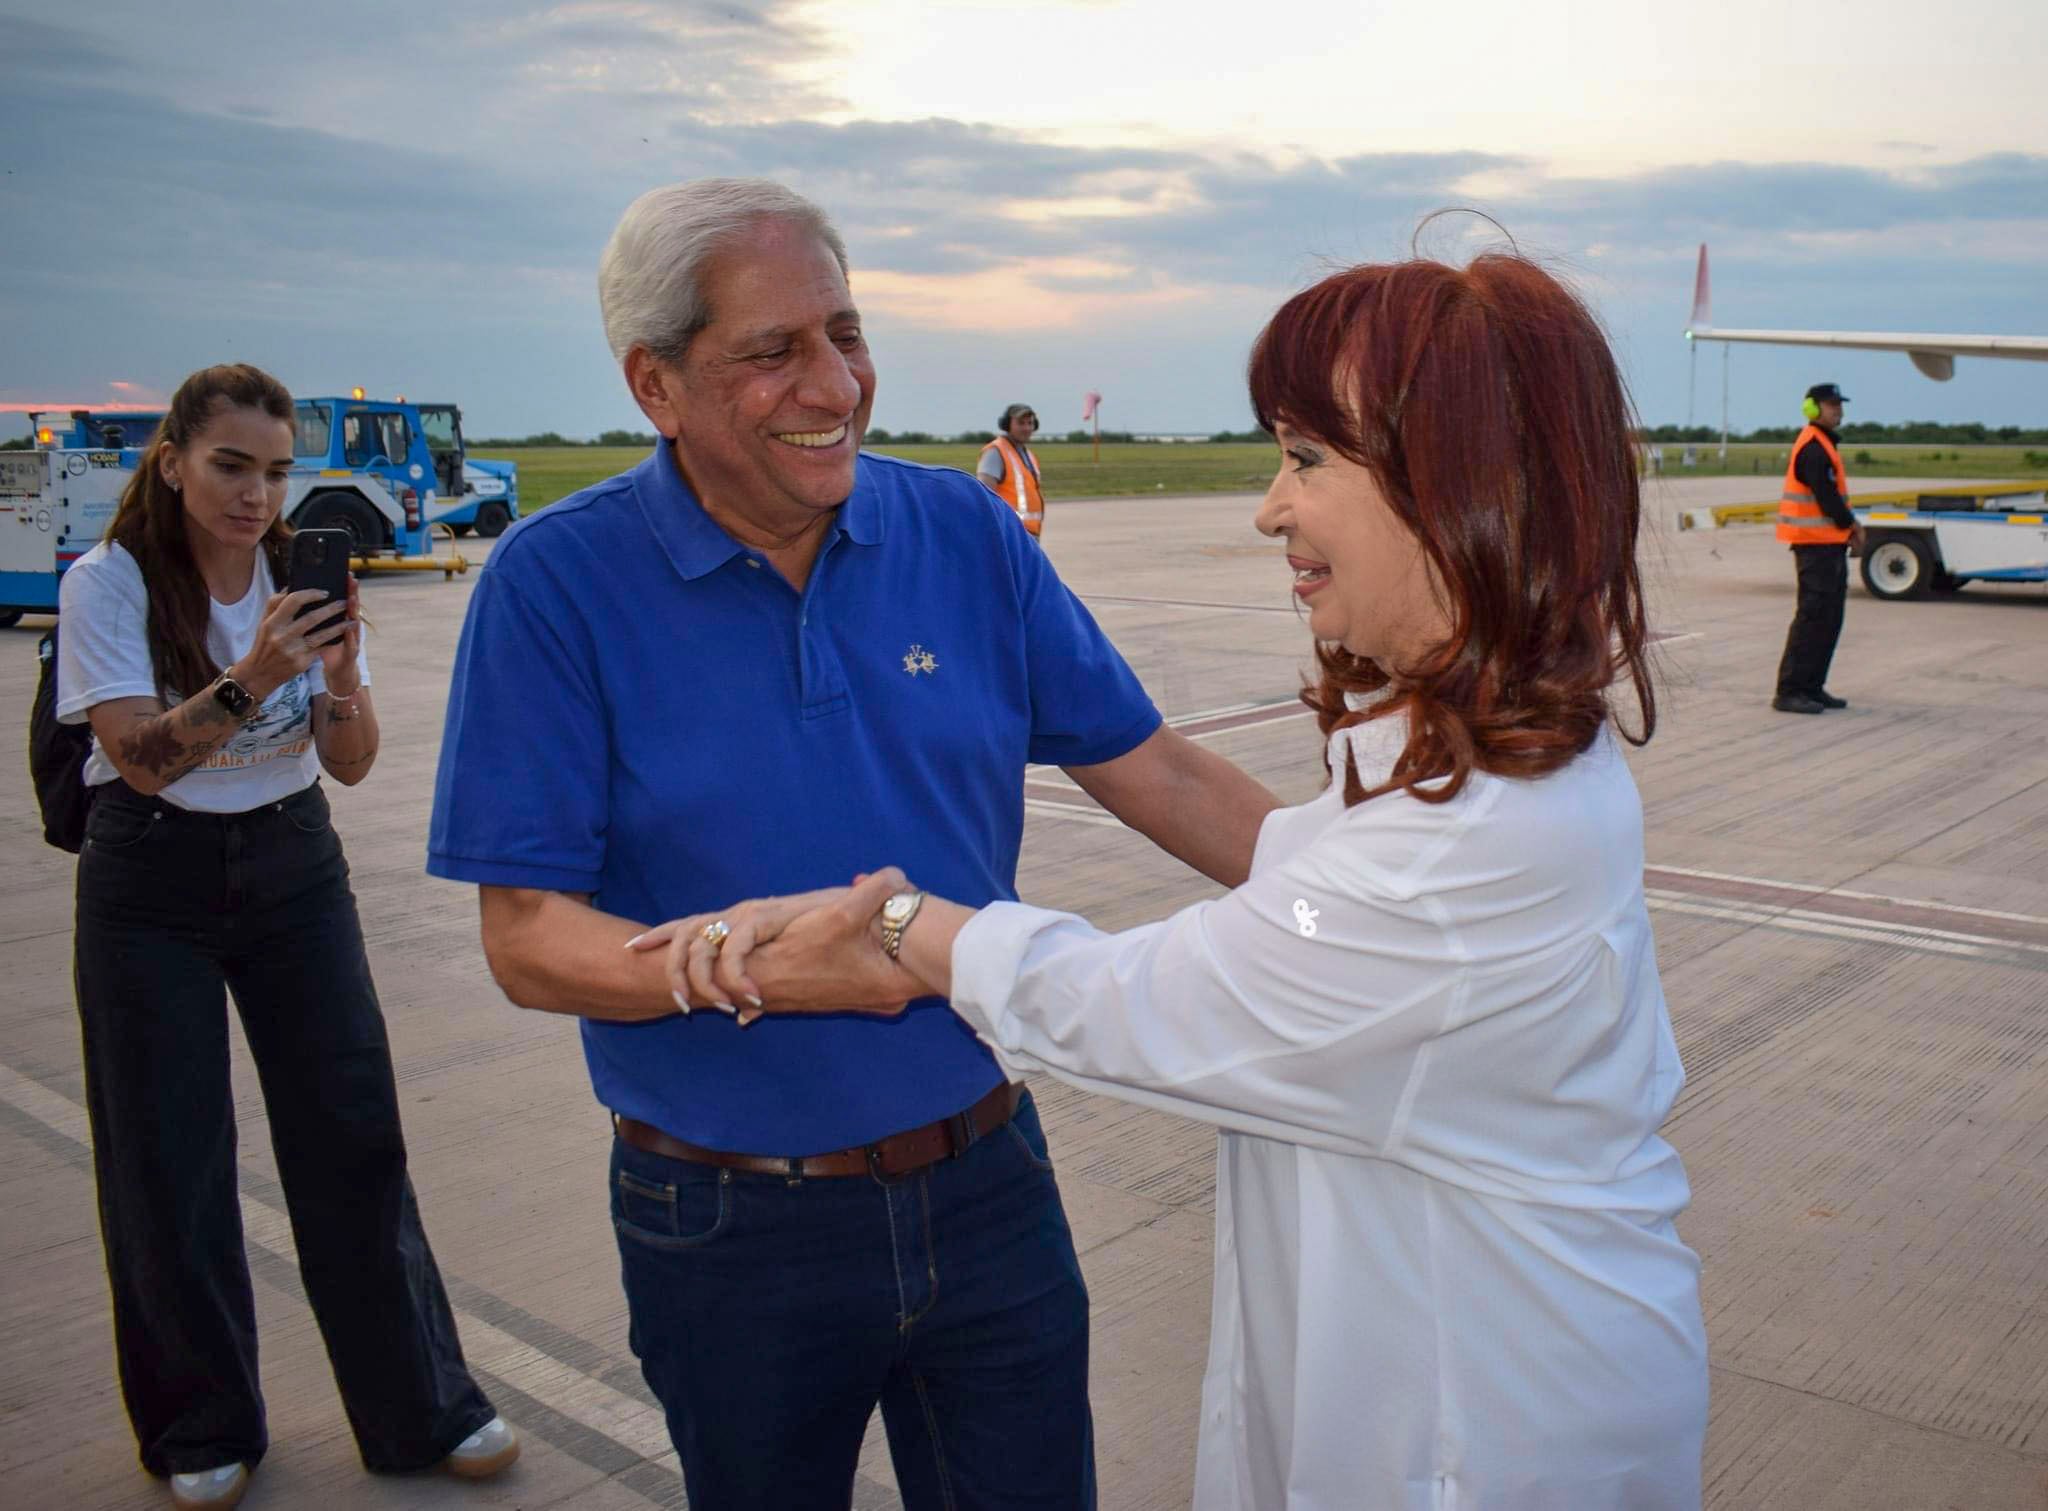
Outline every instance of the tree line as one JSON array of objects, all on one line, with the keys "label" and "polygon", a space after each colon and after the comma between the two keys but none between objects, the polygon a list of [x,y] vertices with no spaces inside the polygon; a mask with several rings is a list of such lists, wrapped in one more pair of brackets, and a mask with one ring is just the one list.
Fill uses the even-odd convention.
[{"label": "tree line", "polygon": [[[1866,444],[2008,445],[2032,446],[2048,442],[2048,429],[2014,426],[1990,427],[1978,422],[1948,423],[1925,421],[1890,423],[1848,421],[1840,428],[1842,441]],[[1669,424],[1645,428],[1638,433],[1644,441],[1703,444],[1720,442],[1720,430],[1705,425],[1683,426]],[[1730,431],[1730,442],[1789,444],[1801,428],[1795,425],[1763,426],[1747,432]]]},{"label": "tree line", "polygon": [[[589,440],[572,439],[551,430],[522,437],[475,438],[467,443],[471,449],[516,449],[524,447],[652,447],[658,438],[654,434],[627,430],[608,430]],[[949,444],[981,446],[995,438],[993,430],[981,429],[945,434],[914,430],[894,431],[875,426],[864,437],[869,444],[890,445]],[[1036,438],[1039,443],[1060,441],[1085,444],[1095,439],[1093,431],[1076,428],[1063,435],[1041,434]],[[1104,430],[1100,434],[1101,441],[1129,443],[1139,439],[1132,432]],[[1267,439],[1262,433],[1253,432],[1243,437],[1226,433],[1211,436],[1210,440]]]}]

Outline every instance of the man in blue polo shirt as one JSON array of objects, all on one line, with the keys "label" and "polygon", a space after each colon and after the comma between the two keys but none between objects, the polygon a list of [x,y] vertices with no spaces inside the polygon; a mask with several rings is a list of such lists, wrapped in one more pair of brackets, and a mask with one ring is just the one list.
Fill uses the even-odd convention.
[{"label": "man in blue polo shirt", "polygon": [[726,1004],[672,998],[662,955],[622,947],[649,926],[767,894],[843,884],[856,872],[899,861],[929,887],[972,904],[1013,897],[1026,762],[1057,763],[1124,821],[1227,886],[1244,879],[1270,792],[1165,727],[1129,669],[1011,514],[968,475],[859,453],[875,384],[838,237],[816,206],[769,182],[713,179],[650,192],[628,209],[605,252],[598,279],[608,338],[634,396],[665,440],[642,465],[523,520],[498,541],[470,605],[449,702],[428,861],[433,874],[480,884],[484,945],[496,980],[519,1006],[578,1015],[596,1098],[615,1115],[611,1199],[636,1352],[667,1413],[692,1503],[710,1508],[846,1508],[865,1421],[879,1402],[906,1507],[1086,1507],[1094,1502],[1085,1291],[1034,1109],[942,1002],[916,1002],[901,1016],[770,1017],[744,1028]]}]

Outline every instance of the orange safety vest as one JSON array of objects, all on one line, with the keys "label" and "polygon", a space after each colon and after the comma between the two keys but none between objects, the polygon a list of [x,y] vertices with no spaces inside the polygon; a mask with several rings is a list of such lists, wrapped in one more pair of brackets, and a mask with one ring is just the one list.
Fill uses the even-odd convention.
[{"label": "orange safety vest", "polygon": [[1044,508],[1039,478],[1035,464],[1026,460],[1017,446],[1006,437],[999,436],[983,447],[983,455],[992,448],[998,450],[1004,463],[1004,477],[1000,485],[986,483],[1016,512],[1028,533],[1035,537],[1041,534]]},{"label": "orange safety vest", "polygon": [[1838,490],[1846,501],[1848,497],[1847,476],[1837,447],[1824,430],[1816,425],[1809,424],[1802,429],[1791,450],[1782,489],[1776,532],[1777,539],[1792,545],[1844,544],[1850,540],[1850,532],[1829,520],[1812,491],[1803,484],[1796,475],[1797,460],[1809,439],[1817,439],[1828,456]]}]

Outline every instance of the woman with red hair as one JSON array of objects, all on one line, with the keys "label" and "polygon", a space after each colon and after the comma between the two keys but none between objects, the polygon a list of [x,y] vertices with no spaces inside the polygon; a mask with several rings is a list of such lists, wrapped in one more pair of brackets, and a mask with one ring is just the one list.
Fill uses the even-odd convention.
[{"label": "woman with red hair", "polygon": [[1250,364],[1251,400],[1284,457],[1255,522],[1285,544],[1321,671],[1303,698],[1320,716],[1331,782],[1318,799],[1268,816],[1247,883],[1153,924],[1111,936],[1070,915],[1004,902],[970,913],[882,872],[802,917],[798,899],[747,905],[704,933],[689,919],[665,932],[699,994],[818,1000],[828,976],[864,981],[873,999],[943,994],[1015,1075],[1035,1072],[1219,1126],[1216,1279],[1194,1503],[1200,1508],[1476,1508],[1645,1511],[1698,1506],[1708,1378],[1696,1259],[1673,1227],[1690,1194],[1678,1155],[1657,1133],[1684,1079],[1658,978],[1644,895],[1641,804],[1615,734],[1643,743],[1655,724],[1637,554],[1640,509],[1622,383],[1595,320],[1561,283],[1521,256],[1487,255],[1461,270],[1426,261],[1348,269],[1288,300],[1258,339]]}]

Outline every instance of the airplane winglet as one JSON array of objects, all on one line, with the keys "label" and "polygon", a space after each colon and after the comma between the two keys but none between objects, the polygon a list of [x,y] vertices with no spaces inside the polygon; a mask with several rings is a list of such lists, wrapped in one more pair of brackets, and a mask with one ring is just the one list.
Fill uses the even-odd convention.
[{"label": "airplane winglet", "polygon": [[1710,330],[1712,326],[1707,245],[1703,241],[1699,248],[1693,304],[1688,323],[1688,332]]}]

